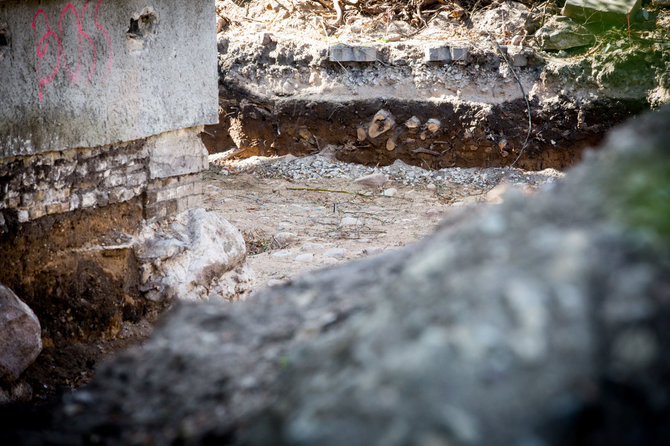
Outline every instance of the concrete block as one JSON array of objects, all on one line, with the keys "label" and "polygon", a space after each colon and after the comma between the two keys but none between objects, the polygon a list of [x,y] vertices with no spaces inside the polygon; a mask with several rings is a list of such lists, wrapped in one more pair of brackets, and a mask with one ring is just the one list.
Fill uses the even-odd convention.
[{"label": "concrete block", "polygon": [[450,47],[452,61],[455,61],[467,63],[470,61],[470,57],[469,48],[464,46],[459,47]]},{"label": "concrete block", "polygon": [[594,22],[627,23],[629,17],[634,18],[641,7],[641,0],[567,0],[562,10],[562,14],[576,20],[592,23]]},{"label": "concrete block", "polygon": [[447,62],[451,61],[451,54],[449,46],[442,46],[440,47],[427,47],[425,50],[425,56],[424,60],[426,63],[433,62]]},{"label": "concrete block", "polygon": [[45,206],[41,205],[37,205],[30,209],[29,210],[29,214],[30,220],[35,220],[42,217],[42,216],[46,215],[46,210]]},{"label": "concrete block", "polygon": [[332,62],[373,62],[377,60],[376,48],[371,47],[357,46],[353,47],[345,45],[335,45],[329,48],[329,60]]},{"label": "concrete block", "polygon": [[[0,1],[0,22],[7,23],[6,32],[12,41],[0,65],[2,80],[0,84],[0,158],[88,147],[100,147],[125,141],[133,141],[169,131],[201,124],[218,123],[218,89],[215,5],[214,0],[162,0],[149,7],[137,0],[109,0],[92,4],[82,1],[55,0],[31,1]],[[41,48],[38,69],[36,50]],[[87,39],[82,39],[82,30],[86,31]],[[128,29],[133,22],[136,29]]]}]

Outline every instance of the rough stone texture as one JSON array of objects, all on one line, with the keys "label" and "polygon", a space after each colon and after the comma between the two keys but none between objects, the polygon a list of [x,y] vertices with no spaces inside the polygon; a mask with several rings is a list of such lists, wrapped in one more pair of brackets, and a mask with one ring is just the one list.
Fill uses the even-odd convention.
[{"label": "rough stone texture", "polygon": [[149,175],[151,179],[162,178],[197,173],[207,169],[208,165],[208,153],[198,136],[202,129],[202,125],[195,128],[184,129],[158,135],[147,142],[148,149],[151,156],[149,162]]},{"label": "rough stone texture", "polygon": [[[247,272],[243,267],[246,255],[244,239],[239,231],[221,216],[201,209],[191,209],[175,216],[167,229],[156,223],[146,226],[137,238],[134,248],[142,272],[140,289],[152,300],[169,300],[173,298],[189,301],[208,299],[211,295],[225,299],[232,299],[243,290],[236,285],[248,279]],[[230,273],[228,277],[223,277],[225,273]]]},{"label": "rough stone texture", "polygon": [[71,149],[60,152],[6,158],[0,161],[0,215],[6,214],[0,222],[0,231],[7,230],[7,222],[23,223],[45,216],[128,201],[145,193],[146,218],[165,215],[200,205],[202,189],[199,173],[207,167],[206,151],[198,135],[201,127],[195,127],[166,133],[142,140],[90,149]]},{"label": "rough stone texture", "polygon": [[0,283],[0,381],[12,382],[18,379],[21,374],[35,359],[39,354],[42,348],[41,331],[40,323],[33,311],[8,288]]},{"label": "rough stone texture", "polygon": [[626,23],[629,17],[633,19],[641,7],[641,0],[567,0],[564,5],[561,13],[566,16],[591,23],[601,21]]},{"label": "rough stone texture", "polygon": [[162,1],[149,6],[144,1],[134,0],[88,2],[80,0],[70,3],[63,0],[43,1],[34,0],[24,1],[11,0],[0,3],[0,23],[7,24],[4,34],[11,44],[0,60],[0,97],[4,98],[0,112],[0,157],[24,155],[82,147],[96,147],[124,141],[131,141],[172,130],[217,122],[216,18],[213,0],[178,1],[174,0]]},{"label": "rough stone texture", "polygon": [[550,50],[561,50],[578,47],[591,45],[595,42],[595,38],[587,28],[574,22],[566,17],[551,17],[537,32],[535,36],[538,42],[543,49]]},{"label": "rough stone texture", "polygon": [[9,408],[0,415],[1,433],[9,441],[40,444],[46,437],[56,444],[106,443],[264,444],[495,445],[666,445],[670,440],[670,362],[670,225],[668,221],[670,108],[616,132],[609,140],[610,148],[590,157],[557,185],[529,199],[510,194],[501,205],[454,212],[432,237],[400,251],[308,275],[289,284],[268,289],[237,305],[181,305],[156,332],[152,340],[101,367],[92,385],[65,398],[60,408],[40,417],[28,417]]}]

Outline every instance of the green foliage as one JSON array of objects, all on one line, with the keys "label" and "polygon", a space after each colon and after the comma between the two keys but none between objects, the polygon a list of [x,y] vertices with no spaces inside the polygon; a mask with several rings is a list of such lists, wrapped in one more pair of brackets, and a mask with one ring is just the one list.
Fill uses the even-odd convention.
[{"label": "green foliage", "polygon": [[626,166],[610,178],[610,185],[608,192],[612,194],[612,209],[614,217],[632,229],[645,231],[664,244],[670,243],[670,153],[666,152],[659,157],[633,157]]}]

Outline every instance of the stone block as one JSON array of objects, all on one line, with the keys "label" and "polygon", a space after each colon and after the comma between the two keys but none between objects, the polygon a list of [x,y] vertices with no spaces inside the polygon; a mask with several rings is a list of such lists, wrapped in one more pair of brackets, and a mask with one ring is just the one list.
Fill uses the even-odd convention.
[{"label": "stone block", "polygon": [[86,208],[91,207],[95,205],[97,201],[96,198],[96,194],[93,192],[89,192],[84,194],[83,193],[81,200],[81,207]]},{"label": "stone block", "polygon": [[29,219],[31,220],[35,220],[42,217],[46,215],[46,210],[45,206],[41,205],[37,205],[29,209]]},{"label": "stone block", "polygon": [[469,48],[464,46],[460,47],[450,47],[452,61],[456,61],[461,62],[468,63],[470,60]]},{"label": "stone block", "polygon": [[80,195],[72,194],[69,201],[70,207],[70,212],[79,208],[81,203],[81,198],[78,196]]},{"label": "stone block", "polygon": [[30,220],[30,216],[28,211],[24,209],[21,209],[17,211],[17,218],[19,223],[24,223],[29,221]]},{"label": "stone block", "polygon": [[329,56],[330,62],[373,62],[377,60],[376,48],[371,47],[357,46],[353,47],[344,45],[337,45],[330,47]]},{"label": "stone block", "polygon": [[127,175],[125,185],[130,187],[140,185],[146,183],[147,179],[147,175],[146,172],[142,171],[138,172]]},{"label": "stone block", "polygon": [[451,55],[450,48],[446,46],[439,47],[427,47],[425,50],[425,55],[424,60],[426,63],[435,62],[447,62],[451,61]]},{"label": "stone block", "polygon": [[117,187],[109,193],[109,203],[115,203],[127,201],[134,197],[136,195],[132,189],[128,189],[124,187]]},{"label": "stone block", "polygon": [[592,23],[595,22],[626,23],[629,17],[634,17],[641,8],[641,0],[567,0],[562,10],[562,14],[576,20]]},{"label": "stone block", "polygon": [[201,126],[164,133],[149,139],[146,144],[149,151],[149,171],[151,179],[164,178],[200,172],[208,168],[208,153],[199,136],[202,129]]},{"label": "stone block", "polygon": [[46,207],[46,213],[50,215],[55,214],[67,212],[70,210],[70,205],[69,200],[68,202],[47,204]]}]

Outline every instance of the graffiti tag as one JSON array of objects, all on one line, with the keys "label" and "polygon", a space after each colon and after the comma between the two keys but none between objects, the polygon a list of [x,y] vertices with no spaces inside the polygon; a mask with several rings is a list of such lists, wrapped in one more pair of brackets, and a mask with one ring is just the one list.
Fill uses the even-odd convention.
[{"label": "graffiti tag", "polygon": [[[90,48],[91,54],[91,65],[86,76],[86,83],[91,82],[96,70],[98,52],[91,35],[84,30],[84,25],[86,10],[91,0],[86,0],[79,15],[73,4],[69,3],[62,9],[59,17],[57,29],[52,29],[46,13],[43,9],[39,9],[33,17],[32,26],[35,35],[36,45],[37,71],[39,82],[39,101],[42,101],[43,88],[54,80],[62,66],[71,83],[77,83],[80,77],[82,66],[82,56],[84,48]],[[76,61],[69,61],[67,59],[63,34],[63,26],[64,20],[68,15],[72,17],[76,26],[77,36],[77,54]],[[101,4],[105,0],[98,0],[93,15],[93,24],[106,39],[108,50],[108,56],[107,65],[103,77],[103,81],[109,75],[113,61],[113,52],[109,35],[107,31],[98,21],[98,11]],[[49,72],[43,71],[42,60],[47,55],[50,45],[55,45],[57,50],[53,69]],[[43,17],[46,30],[39,39],[37,25],[39,17]],[[74,69],[70,68],[74,62]]]}]

